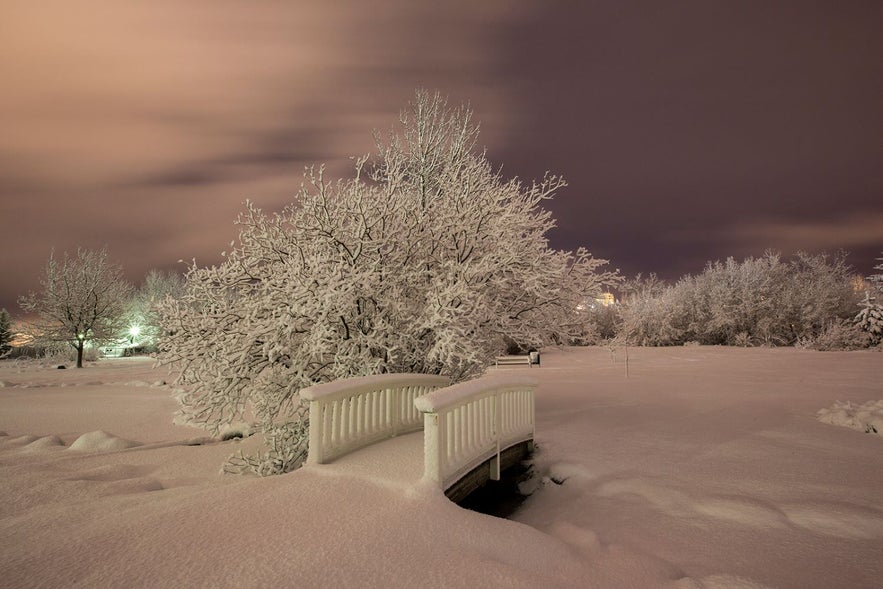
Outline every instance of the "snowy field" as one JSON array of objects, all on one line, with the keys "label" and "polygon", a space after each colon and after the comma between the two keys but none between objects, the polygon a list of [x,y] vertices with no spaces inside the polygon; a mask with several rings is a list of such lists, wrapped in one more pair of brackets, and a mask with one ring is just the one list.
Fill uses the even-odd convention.
[{"label": "snowy field", "polygon": [[627,379],[624,350],[569,348],[543,351],[542,368],[512,367],[542,379],[537,394],[536,491],[510,521],[462,510],[433,490],[346,467],[346,461],[263,479],[217,474],[225,457],[241,448],[256,447],[257,440],[219,442],[199,431],[172,424],[173,402],[168,374],[144,359],[105,360],[81,370],[58,370],[33,363],[0,361],[0,587],[483,587],[858,588],[883,587],[883,437],[866,427],[883,408],[883,354],[876,352],[810,352],[796,349],[684,348],[630,349]]}]

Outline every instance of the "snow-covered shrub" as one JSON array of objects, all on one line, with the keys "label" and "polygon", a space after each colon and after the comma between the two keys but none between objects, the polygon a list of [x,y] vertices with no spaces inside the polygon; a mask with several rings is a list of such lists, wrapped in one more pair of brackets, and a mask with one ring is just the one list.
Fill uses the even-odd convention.
[{"label": "snow-covered shrub", "polygon": [[287,473],[298,468],[306,461],[308,450],[309,429],[307,418],[302,420],[278,425],[269,425],[264,428],[264,437],[269,447],[268,451],[254,456],[245,454],[241,451],[229,457],[222,470],[228,474],[255,474],[259,476],[267,476]]},{"label": "snow-covered shrub", "polygon": [[821,351],[853,350],[868,347],[869,343],[869,336],[856,325],[849,321],[841,319],[834,319],[827,323],[820,333],[813,339],[808,342],[808,347]]},{"label": "snow-covered shrub", "polygon": [[[801,342],[814,342],[832,323],[853,318],[857,295],[852,287],[853,276],[843,254],[835,255],[798,253],[790,261],[783,261],[776,252],[768,252],[759,258],[748,258],[740,262],[733,259],[709,263],[701,274],[682,278],[671,286],[655,281],[626,283],[620,310],[622,320],[618,336],[638,345],[680,345],[687,341],[695,341],[708,345],[790,345]],[[833,334],[824,337],[831,340]]]},{"label": "snow-covered shrub", "polygon": [[744,332],[740,332],[733,338],[732,345],[740,347],[750,347],[754,345],[752,336],[747,332],[743,331]]},{"label": "snow-covered shrub", "polygon": [[[305,408],[299,404],[298,390],[314,384],[347,377],[381,373],[411,372],[444,374],[456,382],[479,374],[504,347],[504,337],[533,348],[581,333],[585,319],[575,311],[579,302],[618,278],[614,273],[599,271],[605,263],[582,249],[572,252],[551,250],[545,237],[555,222],[542,205],[565,183],[552,175],[528,185],[501,178],[475,146],[478,134],[468,109],[450,109],[438,95],[419,93],[411,109],[402,114],[400,131],[378,142],[375,160],[358,159],[353,179],[330,183],[320,170],[310,170],[296,201],[277,214],[266,215],[250,203],[239,219],[240,235],[218,267],[190,267],[183,295],[161,304],[160,362],[177,364],[181,370],[180,414],[186,422],[212,430],[247,416],[261,423],[275,450],[247,467],[260,472],[283,472],[297,462],[305,449]],[[274,423],[291,423],[282,434]]]}]

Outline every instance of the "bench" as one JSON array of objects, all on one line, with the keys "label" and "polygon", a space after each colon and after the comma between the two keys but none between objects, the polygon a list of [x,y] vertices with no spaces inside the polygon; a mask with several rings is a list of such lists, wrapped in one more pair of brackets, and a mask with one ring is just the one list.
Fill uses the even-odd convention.
[{"label": "bench", "polygon": [[530,366],[532,365],[531,359],[529,355],[508,355],[504,356],[499,356],[495,358],[495,365],[499,366],[504,365],[511,365],[526,364]]}]

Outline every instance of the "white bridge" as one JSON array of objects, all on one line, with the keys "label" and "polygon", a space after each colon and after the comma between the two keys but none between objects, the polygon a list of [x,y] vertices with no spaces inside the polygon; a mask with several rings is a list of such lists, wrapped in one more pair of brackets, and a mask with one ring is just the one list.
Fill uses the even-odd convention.
[{"label": "white bridge", "polygon": [[310,434],[308,464],[324,464],[371,444],[403,434],[423,429],[423,478],[442,489],[453,499],[458,500],[488,479],[499,480],[501,471],[509,463],[519,460],[532,446],[534,435],[534,380],[520,375],[496,374],[449,386],[447,377],[419,374],[391,374],[347,379],[310,387],[301,391],[300,397],[310,403]]}]

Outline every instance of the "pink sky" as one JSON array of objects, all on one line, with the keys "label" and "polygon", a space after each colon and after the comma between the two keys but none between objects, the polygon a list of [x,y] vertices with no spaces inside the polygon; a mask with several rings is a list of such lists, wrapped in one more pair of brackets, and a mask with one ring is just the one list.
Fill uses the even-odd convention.
[{"label": "pink sky", "polygon": [[257,6],[231,2],[32,2],[11,0],[0,10],[0,220],[0,276],[0,306],[17,313],[16,298],[34,288],[48,252],[106,245],[136,283],[151,268],[179,268],[178,259],[214,263],[236,233],[232,224],[246,197],[268,210],[280,208],[297,191],[304,165],[326,163],[333,175],[345,174],[350,157],[372,149],[372,129],[387,129],[418,87],[440,90],[455,102],[470,101],[482,126],[482,142],[504,175],[537,178],[550,169],[571,183],[551,205],[561,223],[551,238],[556,247],[585,246],[628,274],[656,272],[669,277],[700,270],[707,259],[761,254],[766,248],[853,251],[852,264],[866,275],[883,248],[883,77],[883,5],[875,1],[838,4],[808,2],[711,4],[694,0],[666,8],[654,2],[451,2],[437,5],[399,0],[376,3],[272,2]]}]

